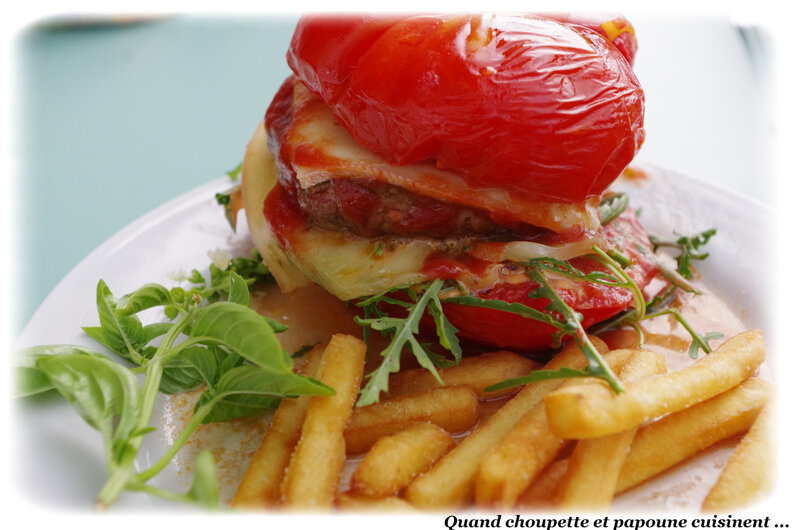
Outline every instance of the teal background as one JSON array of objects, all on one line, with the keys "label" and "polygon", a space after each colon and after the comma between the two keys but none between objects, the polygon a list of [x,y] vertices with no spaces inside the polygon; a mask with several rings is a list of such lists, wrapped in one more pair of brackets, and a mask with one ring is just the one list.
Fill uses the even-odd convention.
[{"label": "teal background", "polygon": [[23,274],[17,283],[14,334],[18,333],[49,291],[96,246],[135,219],[169,199],[216,178],[240,164],[245,145],[282,80],[290,73],[283,56],[296,23],[296,18],[227,18],[175,17],[137,24],[69,27],[45,25],[28,29],[18,40],[21,153],[21,217],[15,224],[19,232]]},{"label": "teal background", "polygon": [[[22,262],[20,277],[13,279],[16,287],[12,334],[16,336],[41,302],[62,277],[109,236],[165,201],[223,175],[241,162],[244,146],[282,80],[290,73],[284,57],[297,17],[220,17],[177,16],[133,24],[39,24],[20,33],[13,44],[18,66],[15,80],[20,168],[18,179],[20,214],[13,222],[21,247],[14,253]],[[765,202],[772,201],[765,152],[773,130],[765,102],[768,97],[769,36],[756,28],[736,26],[723,17],[662,19],[631,16],[640,45],[634,68],[645,90],[647,139],[638,159],[724,184]]]}]

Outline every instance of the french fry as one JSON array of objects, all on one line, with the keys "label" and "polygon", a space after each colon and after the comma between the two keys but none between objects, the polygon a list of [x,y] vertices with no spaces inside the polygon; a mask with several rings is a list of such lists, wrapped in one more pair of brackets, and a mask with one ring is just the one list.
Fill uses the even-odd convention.
[{"label": "french fry", "polygon": [[765,349],[761,330],[752,330],[732,337],[713,352],[687,368],[651,378],[646,381],[626,385],[626,392],[616,395],[603,383],[566,387],[552,393],[544,399],[552,432],[558,436],[573,439],[594,438],[629,429],[665,414],[681,410],[706,400],[735,386],[754,373],[764,359]]},{"label": "french fry", "polygon": [[[489,392],[484,391],[487,386],[509,379],[526,375],[539,366],[535,361],[521,355],[507,351],[496,351],[470,357],[465,357],[458,365],[439,370],[439,374],[445,386],[460,385],[468,385],[475,391],[479,399],[492,399],[515,393],[518,389],[512,388]],[[416,368],[402,371],[392,375],[389,380],[389,390],[387,394],[390,398],[419,392],[442,386],[426,368]]]},{"label": "french fry", "polygon": [[569,458],[561,458],[550,463],[535,479],[532,483],[520,496],[517,505],[522,508],[554,508],[557,503],[560,485],[567,471],[569,463]]},{"label": "french fry", "polygon": [[[558,502],[560,508],[566,511],[580,509],[605,510],[611,503],[619,474],[637,429],[632,428],[625,431],[598,438],[581,440],[576,444],[570,457],[567,470],[559,489]],[[645,379],[666,372],[666,363],[664,357],[644,350],[635,350],[622,367],[619,376],[623,383],[627,383]]]},{"label": "french fry", "polygon": [[703,502],[702,509],[709,512],[721,512],[745,507],[764,495],[772,483],[773,465],[772,457],[774,449],[771,438],[773,405],[767,403],[753,425],[737,446],[723,469],[722,473]]},{"label": "french fry", "polygon": [[[498,507],[509,508],[515,505],[519,497],[545,467],[554,460],[566,442],[563,438],[554,435],[550,430],[544,404],[540,402],[523,415],[514,426],[495,447],[486,453],[479,466],[475,483],[475,499],[479,507]],[[605,356],[606,362],[612,370],[617,371],[623,363],[635,350],[614,350]],[[587,383],[583,380],[567,381],[563,386],[581,386]]]},{"label": "french fry", "polygon": [[[541,401],[545,395],[562,383],[558,380],[547,380],[529,384],[522,388],[516,395],[485,422],[463,439],[458,445],[435,464],[430,470],[414,480],[405,490],[404,495],[407,500],[417,507],[431,509],[457,506],[470,502],[474,494],[475,477],[483,456],[509,432],[523,415]],[[554,370],[563,367],[579,369],[586,365],[586,359],[580,350],[574,343],[570,343],[542,369]],[[598,339],[592,337],[592,341],[600,353],[608,351],[605,344]]]},{"label": "french fry", "polygon": [[332,396],[316,396],[311,398],[299,441],[292,456],[281,487],[283,503],[289,508],[326,509],[332,508],[341,472],[345,462],[345,445],[343,433],[351,413],[360,385],[363,373],[366,344],[353,336],[336,334],[332,338],[324,352],[319,371],[321,381],[334,389],[337,393]]},{"label": "french fry", "polygon": [[478,401],[474,391],[466,386],[454,386],[450,387],[440,387],[416,394],[389,399],[361,408],[355,408],[344,433],[348,455],[361,454],[369,450],[379,438],[395,433],[417,422],[431,422],[450,432],[461,432],[474,426],[478,419]]},{"label": "french fry", "polygon": [[[295,399],[283,399],[275,412],[271,422],[258,449],[254,455],[231,503],[232,508],[251,509],[261,509],[278,505],[280,501],[280,486],[284,473],[300,435],[311,397],[307,396],[300,396]],[[298,370],[298,374],[310,377],[317,377],[318,372],[325,346],[319,345],[305,356],[304,363]]]},{"label": "french fry", "polygon": [[380,497],[371,497],[362,495],[352,492],[345,492],[336,497],[336,504],[339,509],[349,511],[366,512],[389,511],[413,511],[414,507],[402,498],[396,496]]},{"label": "french fry", "polygon": [[615,490],[616,495],[643,482],[717,442],[745,431],[751,426],[770,396],[771,385],[763,380],[751,378],[734,388],[692,407],[666,416],[639,429],[623,464]]},{"label": "french fry", "polygon": [[401,431],[378,440],[359,464],[351,478],[351,489],[353,493],[374,497],[388,497],[396,494],[413,480],[417,476],[428,469],[440,458],[455,445],[450,435],[439,426],[429,423],[416,423]]}]

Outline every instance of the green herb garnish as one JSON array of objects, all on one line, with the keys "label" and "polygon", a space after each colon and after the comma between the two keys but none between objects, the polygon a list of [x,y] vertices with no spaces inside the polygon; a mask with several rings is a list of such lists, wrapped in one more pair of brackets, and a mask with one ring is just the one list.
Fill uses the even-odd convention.
[{"label": "green herb garnish", "polygon": [[236,167],[224,173],[233,181],[235,181],[239,176],[241,172],[242,167],[243,163],[239,163]]},{"label": "green herb garnish", "polygon": [[677,272],[683,277],[687,279],[693,279],[693,271],[690,263],[695,260],[704,260],[709,256],[708,252],[699,252],[700,247],[704,246],[709,242],[710,238],[716,234],[716,229],[712,228],[699,234],[688,236],[682,236],[678,233],[678,238],[674,241],[667,241],[651,236],[650,238],[655,250],[661,247],[678,249],[680,252],[676,259],[677,261]]},{"label": "green herb garnish", "polygon": [[[39,346],[22,351],[22,380],[18,385],[26,395],[55,389],[72,404],[88,424],[101,433],[109,477],[97,498],[97,507],[104,508],[112,505],[124,490],[142,491],[167,499],[188,501],[217,507],[219,497],[211,453],[203,452],[196,458],[194,483],[187,494],[179,494],[148,485],[147,481],[164,469],[198,426],[204,423],[230,420],[254,414],[275,406],[280,399],[304,394],[331,395],[334,391],[317,380],[293,374],[291,359],[275,338],[275,333],[286,328],[249,308],[249,284],[270,277],[255,254],[252,258],[232,258],[222,267],[211,264],[208,281],[195,269],[188,278],[191,289],[148,284],[118,299],[101,279],[96,290],[99,326],[83,328],[87,335],[131,364],[127,367],[94,350],[68,345]],[[134,462],[145,436],[155,429],[149,425],[158,392],[171,393],[184,392],[206,385],[187,425],[171,447],[149,468],[139,472],[134,470]],[[143,325],[137,314],[152,308],[160,308],[170,321]]]},{"label": "green herb garnish", "polygon": [[546,379],[584,377],[597,377],[606,381],[617,392],[625,391],[621,383],[589,339],[581,323],[582,316],[568,305],[564,301],[552,287],[542,271],[558,272],[569,276],[590,278],[600,283],[617,285],[617,281],[614,276],[602,274],[583,274],[566,262],[547,258],[530,261],[529,278],[539,285],[528,294],[532,298],[542,298],[548,301],[544,312],[519,303],[509,303],[497,300],[486,300],[472,296],[463,296],[447,298],[445,302],[491,308],[516,314],[548,324],[557,329],[554,335],[554,346],[559,346],[563,335],[571,336],[587,359],[588,363],[583,370],[562,369],[553,371],[549,370],[537,370],[526,376],[502,382],[491,386],[492,391]]},{"label": "green herb garnish", "polygon": [[[420,321],[426,312],[433,317],[440,345],[453,354],[455,364],[461,361],[461,349],[456,335],[457,331],[444,316],[439,295],[444,283],[440,279],[418,286],[420,292],[412,287],[400,287],[360,301],[356,304],[365,310],[365,318],[356,317],[356,322],[365,328],[365,336],[369,328],[391,335],[390,345],[379,354],[385,359],[378,368],[366,376],[366,383],[357,402],[357,406],[364,406],[379,401],[380,392],[388,390],[388,379],[390,374],[399,371],[400,366],[399,361],[404,348],[409,348],[421,366],[429,370],[440,383],[443,383],[435,366],[445,360],[433,352],[428,345],[421,343],[417,340]],[[407,317],[391,317],[384,307],[397,305],[407,311]],[[390,295],[399,292],[404,293],[409,300],[400,299]]]},{"label": "green herb garnish", "polygon": [[598,209],[601,224],[604,225],[608,223],[617,217],[627,209],[629,202],[629,198],[627,194],[623,193],[615,193],[607,196],[602,199]]}]

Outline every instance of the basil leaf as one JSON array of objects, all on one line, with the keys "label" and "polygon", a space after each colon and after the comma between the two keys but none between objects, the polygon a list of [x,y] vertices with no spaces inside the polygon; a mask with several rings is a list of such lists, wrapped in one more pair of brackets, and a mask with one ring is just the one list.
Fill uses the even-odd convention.
[{"label": "basil leaf", "polygon": [[179,355],[168,362],[164,369],[160,383],[159,391],[166,394],[175,394],[191,390],[203,384],[211,386],[216,382],[218,371],[218,360],[216,355],[206,347],[198,346],[185,349]]},{"label": "basil leaf", "polygon": [[14,375],[15,384],[13,397],[26,397],[46,392],[55,388],[49,378],[36,364],[37,360],[42,357],[72,354],[79,354],[90,355],[105,358],[103,354],[80,346],[72,345],[42,345],[23,349],[15,352],[15,360]]},{"label": "basil leaf", "polygon": [[262,316],[248,307],[230,302],[219,302],[204,307],[198,311],[196,319],[191,329],[190,336],[207,344],[218,344],[248,360],[266,371],[277,374],[292,374],[292,362],[277,340],[272,329]]},{"label": "basil leaf", "polygon": [[215,463],[212,453],[208,450],[204,450],[199,453],[194,462],[193,467],[194,474],[192,484],[187,494],[188,499],[199,504],[204,507],[213,509],[219,507],[219,488],[217,480]]},{"label": "basil leaf", "polygon": [[236,303],[241,305],[248,306],[250,300],[249,287],[243,278],[238,274],[232,271],[231,271],[229,276],[228,299],[229,302]]},{"label": "basil leaf", "polygon": [[165,334],[174,324],[170,322],[158,322],[143,326],[142,331],[138,338],[140,343],[142,346],[146,345],[156,338]]},{"label": "basil leaf", "polygon": [[15,352],[15,365],[22,366],[35,367],[38,360],[43,357],[76,354],[88,355],[105,359],[108,358],[102,353],[79,345],[59,344],[54,345],[42,345],[22,349]]},{"label": "basil leaf", "polygon": [[215,353],[218,360],[218,376],[225,373],[234,368],[244,364],[245,360],[242,356],[235,353],[227,353],[220,347],[216,347],[209,345],[209,349]]},{"label": "basil leaf", "polygon": [[136,425],[141,404],[140,386],[137,379],[131,372],[107,358],[77,353],[42,357],[37,360],[37,367],[45,373],[55,387],[73,406],[86,422],[101,433],[110,464],[130,436]]},{"label": "basil leaf", "polygon": [[170,304],[172,301],[169,290],[161,285],[153,283],[145,285],[133,292],[122,297],[117,304],[116,309],[117,314],[121,316],[129,316],[150,308]]},{"label": "basil leaf", "polygon": [[116,313],[117,302],[110,290],[103,280],[99,280],[97,287],[96,300],[101,333],[97,334],[95,328],[88,328],[92,331],[83,330],[91,337],[128,360],[141,364],[143,359],[139,347],[141,340],[142,324],[135,316],[121,316]]},{"label": "basil leaf", "polygon": [[49,377],[42,371],[35,367],[25,367],[19,366],[13,368],[15,384],[13,393],[13,397],[26,397],[46,392],[54,389],[55,387],[50,381]]},{"label": "basil leaf", "polygon": [[265,371],[254,365],[244,365],[232,369],[222,374],[216,385],[202,394],[195,411],[213,401],[213,407],[202,423],[220,422],[252,415],[277,405],[282,397],[303,395],[333,395],[334,391],[326,385],[314,379],[303,377],[293,373],[285,374],[276,374]]}]

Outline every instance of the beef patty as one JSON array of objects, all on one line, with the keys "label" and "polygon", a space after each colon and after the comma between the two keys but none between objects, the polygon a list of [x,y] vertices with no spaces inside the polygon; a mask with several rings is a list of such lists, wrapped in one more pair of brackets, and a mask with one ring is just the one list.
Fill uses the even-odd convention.
[{"label": "beef patty", "polygon": [[296,189],[298,203],[307,215],[311,224],[325,229],[350,232],[368,238],[388,236],[441,238],[471,236],[489,240],[545,240],[554,236],[554,232],[529,225],[503,226],[493,221],[487,212],[418,195],[388,183],[367,179],[332,179],[306,189]]}]

